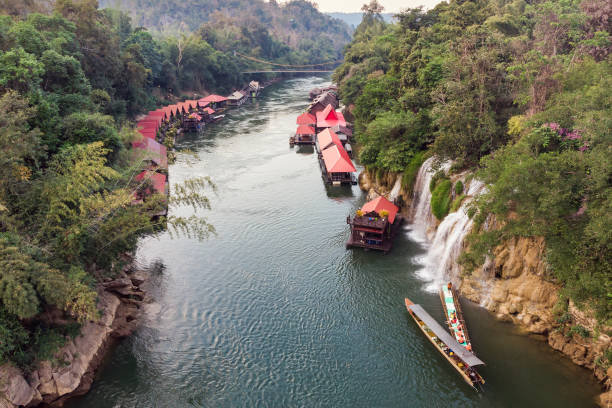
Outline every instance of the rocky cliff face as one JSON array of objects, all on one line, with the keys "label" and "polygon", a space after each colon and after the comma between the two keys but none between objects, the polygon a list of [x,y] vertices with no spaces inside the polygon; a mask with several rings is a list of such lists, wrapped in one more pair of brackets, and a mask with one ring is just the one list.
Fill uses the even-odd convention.
[{"label": "rocky cliff face", "polygon": [[[569,327],[558,323],[558,315],[553,312],[559,301],[559,287],[548,278],[545,257],[545,243],[543,238],[532,237],[530,238],[516,238],[504,243],[495,249],[493,259],[489,259],[484,266],[469,274],[463,272],[453,259],[454,267],[446,269],[444,279],[453,281],[463,295],[471,300],[480,304],[499,318],[519,325],[527,333],[541,336],[553,348],[569,357],[574,363],[591,370],[609,391],[600,396],[599,403],[606,408],[612,406],[612,367],[606,371],[603,365],[598,364],[606,350],[612,346],[611,339],[607,334],[599,334],[586,338],[570,331]],[[417,180],[413,197],[401,188],[399,196],[403,203],[402,212],[415,224],[419,222],[426,225],[413,227],[422,229],[432,244],[436,242],[436,237],[444,223],[439,223],[429,216],[414,217],[415,208],[426,194],[419,193],[418,188],[428,188],[426,172],[422,171],[418,174],[423,180]],[[388,194],[399,175],[391,173],[378,174],[374,171],[365,171],[359,178],[361,190],[367,191],[369,196]],[[572,324],[579,325],[589,330],[590,334],[599,333],[610,333],[610,329],[597,329],[596,321],[586,312],[580,311],[570,301],[567,311]],[[456,240],[448,245],[458,245]],[[452,176],[453,179],[464,176]]]},{"label": "rocky cliff face", "polygon": [[64,347],[56,353],[57,360],[63,363],[53,363],[49,361],[42,361],[32,373],[24,373],[14,367],[6,365],[0,367],[0,408],[33,407],[43,404],[54,406],[62,406],[68,398],[86,393],[90,388],[97,368],[106,350],[114,339],[128,336],[136,327],[144,295],[140,287],[144,280],[144,273],[131,271],[114,280],[110,280],[100,285],[98,306],[100,311],[100,320],[85,323],[82,327],[80,335],[67,341]]},{"label": "rocky cliff face", "polygon": [[577,308],[570,301],[567,310],[568,316],[573,324],[582,326],[591,332],[591,336],[584,338],[579,334],[571,332],[568,326],[559,324],[555,309],[558,305],[559,287],[549,281],[546,277],[546,264],[544,260],[545,244],[543,238],[515,238],[495,248],[495,258],[469,276],[462,278],[460,282],[460,292],[472,301],[478,302],[501,319],[510,321],[524,328],[527,333],[542,335],[551,347],[566,355],[576,364],[592,370],[597,378],[609,386],[612,382],[605,369],[597,363],[611,344],[611,339],[607,334],[592,335],[598,333],[596,320]]}]

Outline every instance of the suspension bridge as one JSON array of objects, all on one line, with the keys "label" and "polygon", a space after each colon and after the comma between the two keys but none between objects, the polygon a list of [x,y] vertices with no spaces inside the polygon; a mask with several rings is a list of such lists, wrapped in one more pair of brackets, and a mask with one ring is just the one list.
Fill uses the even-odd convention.
[{"label": "suspension bridge", "polygon": [[[247,60],[280,68],[276,69],[253,69],[240,72],[243,74],[275,73],[328,73],[335,72],[331,69],[324,69],[326,66],[339,64],[343,60],[330,61],[322,63],[301,65],[285,64],[271,62],[263,60],[243,54],[235,50],[233,53],[235,57],[240,57]],[[318,69],[315,67],[322,67]]]}]

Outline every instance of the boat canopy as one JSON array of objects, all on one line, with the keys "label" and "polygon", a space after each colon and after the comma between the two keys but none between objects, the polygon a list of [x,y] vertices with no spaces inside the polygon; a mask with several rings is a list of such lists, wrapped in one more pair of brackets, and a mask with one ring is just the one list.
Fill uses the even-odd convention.
[{"label": "boat canopy", "polygon": [[415,304],[407,306],[418,318],[422,320],[435,335],[444,343],[462,360],[470,366],[484,365],[485,363],[469,351],[462,346],[445,330],[419,305]]}]

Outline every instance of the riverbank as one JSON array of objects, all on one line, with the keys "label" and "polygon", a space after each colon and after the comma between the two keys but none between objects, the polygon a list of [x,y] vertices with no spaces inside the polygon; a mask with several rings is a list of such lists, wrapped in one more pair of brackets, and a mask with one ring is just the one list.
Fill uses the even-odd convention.
[{"label": "riverbank", "polygon": [[[143,305],[148,299],[142,288],[149,274],[131,263],[115,278],[106,280],[97,286],[98,298],[99,319],[82,324],[80,334],[73,338],[69,338],[64,346],[55,353],[56,358],[52,361],[43,361],[38,363],[35,369],[27,373],[15,367],[7,365],[0,367],[0,392],[4,393],[6,400],[0,400],[0,407],[7,408],[46,406],[55,407],[62,407],[68,399],[87,393],[91,387],[96,371],[109,348],[118,340],[127,337],[139,326]],[[62,319],[62,312],[57,310],[48,312],[50,321],[58,321]]]},{"label": "riverbank", "polygon": [[[546,279],[545,246],[543,238],[516,238],[497,247],[494,252],[495,258],[470,274],[465,274],[456,263],[460,250],[464,247],[463,237],[470,231],[468,227],[462,234],[458,247],[443,252],[454,252],[453,266],[449,269],[451,276],[445,276],[454,282],[462,295],[483,307],[502,321],[510,322],[520,327],[523,332],[544,341],[552,348],[567,357],[575,364],[591,371],[606,391],[599,396],[598,404],[607,408],[612,402],[612,367],[607,368],[601,363],[605,358],[605,352],[611,347],[611,339],[588,312],[581,311],[569,300],[566,319],[574,323],[571,327],[559,323],[557,315],[554,311],[559,299],[560,287]],[[416,201],[431,195],[408,192],[402,185],[398,194],[404,215],[414,223],[421,223],[424,234],[434,243],[437,230],[442,224],[430,214],[415,220],[415,206],[419,205]],[[388,173],[365,170],[359,177],[360,188],[368,193],[368,197],[387,195],[401,182],[401,174]],[[429,188],[429,180],[416,180],[415,188]],[[590,333],[590,337],[585,337],[572,327],[582,327]],[[465,181],[467,174],[461,174],[453,177]],[[445,235],[453,233],[452,228]]]}]

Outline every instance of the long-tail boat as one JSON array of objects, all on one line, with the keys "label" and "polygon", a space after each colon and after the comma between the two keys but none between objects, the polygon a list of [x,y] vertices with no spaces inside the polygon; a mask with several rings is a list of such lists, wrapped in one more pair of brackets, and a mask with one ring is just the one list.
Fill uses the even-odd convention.
[{"label": "long-tail boat", "polygon": [[449,328],[450,332],[454,337],[458,343],[464,347],[469,351],[473,351],[470,339],[459,300],[455,290],[450,281],[447,285],[443,285],[440,290],[440,296],[444,310],[445,318]]},{"label": "long-tail boat", "polygon": [[419,305],[414,303],[406,297],[405,302],[407,310],[423,333],[426,337],[434,346],[447,360],[471,387],[477,390],[477,386],[484,384],[484,380],[473,367],[484,364],[484,362],[462,346]]}]

